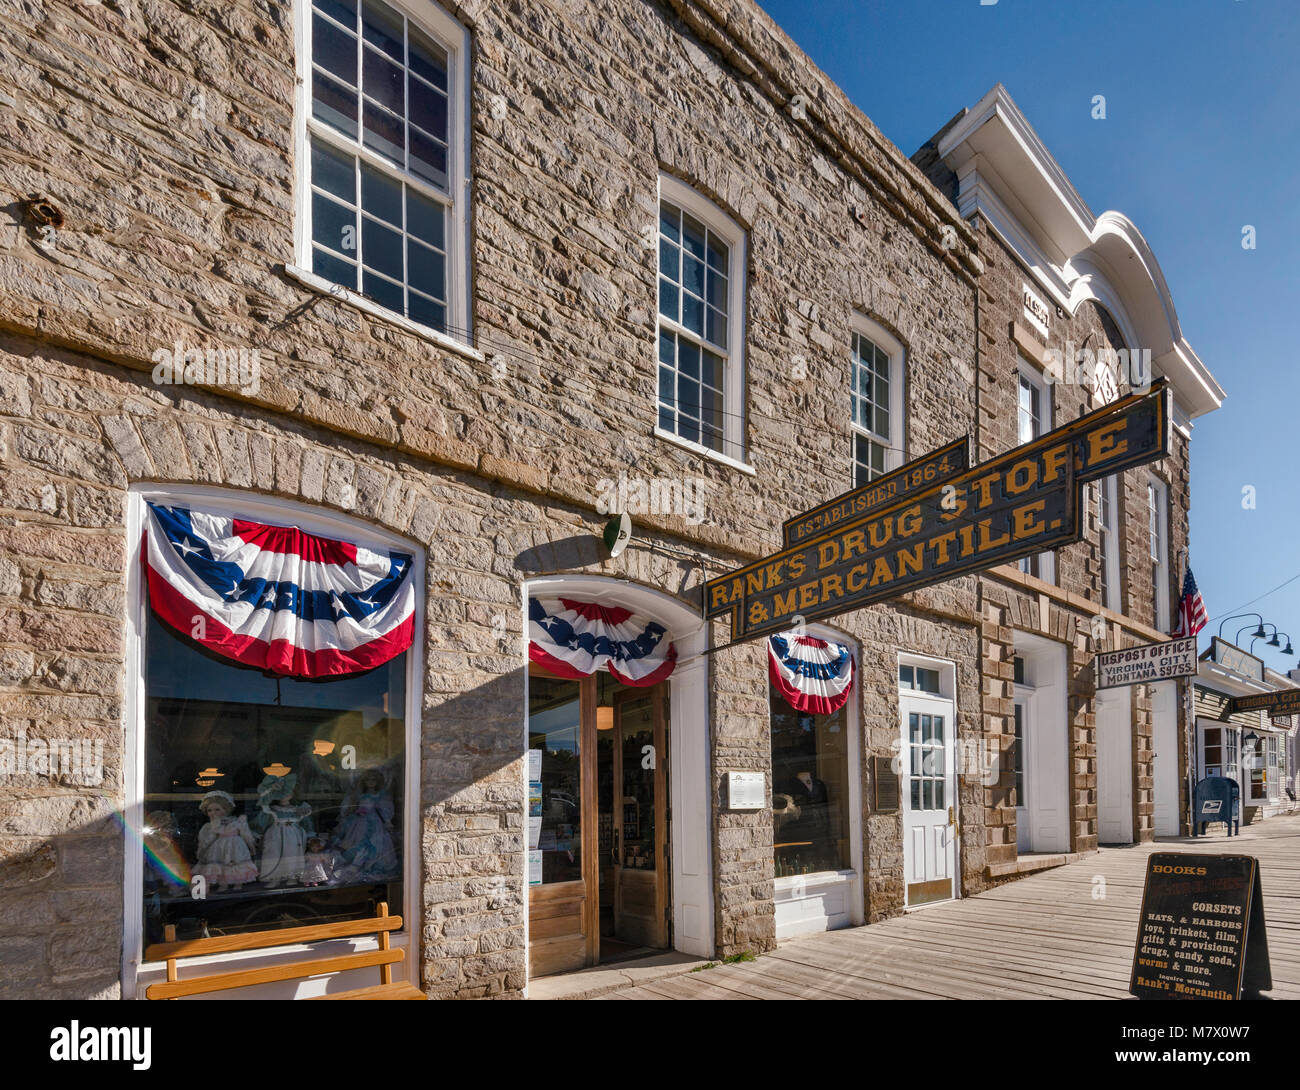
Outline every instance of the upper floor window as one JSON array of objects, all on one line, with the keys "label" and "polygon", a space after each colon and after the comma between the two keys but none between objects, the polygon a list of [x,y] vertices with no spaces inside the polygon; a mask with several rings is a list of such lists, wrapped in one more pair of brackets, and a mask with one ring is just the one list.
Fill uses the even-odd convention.
[{"label": "upper floor window", "polygon": [[1100,578],[1101,603],[1105,608],[1121,610],[1120,595],[1117,484],[1116,474],[1097,482],[1101,555]]},{"label": "upper floor window", "polygon": [[852,407],[853,475],[855,488],[903,464],[903,346],[882,328],[860,316],[854,318],[850,382]]},{"label": "upper floor window", "polygon": [[468,294],[465,183],[466,100],[464,70],[467,53],[467,31],[431,3],[413,0],[409,9],[375,0],[310,0],[303,79],[310,102],[302,105],[304,133],[299,263],[327,281],[346,287],[410,321],[464,339],[468,338]]},{"label": "upper floor window", "polygon": [[1164,633],[1170,623],[1167,553],[1167,495],[1164,483],[1151,476],[1148,480],[1148,548],[1152,590],[1152,626]]},{"label": "upper floor window", "polygon": [[744,403],[743,377],[745,237],[741,227],[677,179],[660,176],[658,310],[658,432],[737,461],[744,461],[743,417]]},{"label": "upper floor window", "polygon": [[[1050,392],[1041,374],[1030,365],[1022,361],[1017,373],[1017,443],[1023,444],[1034,441],[1052,428],[1052,410]],[[1055,570],[1054,557],[1051,552],[1045,552],[1020,559],[1019,566],[1021,571],[1049,582],[1054,582]]]}]

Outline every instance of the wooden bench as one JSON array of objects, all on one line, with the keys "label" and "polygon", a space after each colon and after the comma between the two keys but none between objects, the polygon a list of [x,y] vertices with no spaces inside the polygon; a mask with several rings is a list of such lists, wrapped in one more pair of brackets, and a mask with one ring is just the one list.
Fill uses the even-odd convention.
[{"label": "wooden bench", "polygon": [[[166,980],[150,984],[145,993],[149,1000],[173,999],[286,980],[300,979],[378,965],[380,984],[309,998],[327,1000],[427,1000],[427,996],[412,983],[392,981],[392,964],[404,960],[405,950],[390,947],[390,932],[402,927],[402,917],[389,915],[387,903],[380,903],[375,918],[247,933],[210,938],[175,941],[175,925],[168,925],[165,930],[166,942],[149,946],[144,953],[146,961],[166,961]],[[250,969],[226,971],[179,979],[177,961],[186,958],[324,941],[374,933],[378,935],[379,949]]]}]

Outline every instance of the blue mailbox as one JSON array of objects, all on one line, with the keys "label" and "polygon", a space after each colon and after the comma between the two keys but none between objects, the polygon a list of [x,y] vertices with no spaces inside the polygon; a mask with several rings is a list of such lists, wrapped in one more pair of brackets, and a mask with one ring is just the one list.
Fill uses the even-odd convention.
[{"label": "blue mailbox", "polygon": [[1208,776],[1197,782],[1194,791],[1194,819],[1192,831],[1194,836],[1204,835],[1205,825],[1211,822],[1226,822],[1229,836],[1239,833],[1240,809],[1240,787],[1235,779],[1221,776]]}]

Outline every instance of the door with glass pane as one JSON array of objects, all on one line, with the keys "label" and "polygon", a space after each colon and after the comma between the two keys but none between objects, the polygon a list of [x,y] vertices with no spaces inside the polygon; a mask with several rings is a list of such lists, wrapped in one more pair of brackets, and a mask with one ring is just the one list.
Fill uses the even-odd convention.
[{"label": "door with glass pane", "polygon": [[598,955],[598,938],[596,925],[595,839],[590,833],[595,827],[595,678],[561,679],[532,668],[529,679],[529,791],[528,830],[529,936],[530,973],[537,976],[577,969],[594,963]]},{"label": "door with glass pane", "polygon": [[900,696],[902,742],[901,765],[903,780],[904,856],[908,908],[955,897],[957,829],[957,804],[954,754],[955,732],[951,702],[914,696]]},{"label": "door with glass pane", "polygon": [[661,685],[648,689],[631,689],[620,692],[615,699],[615,736],[613,750],[612,845],[613,938],[619,943],[660,948],[667,946],[667,841],[666,724],[662,701],[666,687]]}]

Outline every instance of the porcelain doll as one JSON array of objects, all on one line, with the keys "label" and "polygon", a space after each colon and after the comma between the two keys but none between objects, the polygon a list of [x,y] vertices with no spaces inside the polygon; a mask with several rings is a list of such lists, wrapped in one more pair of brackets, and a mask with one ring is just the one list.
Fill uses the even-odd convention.
[{"label": "porcelain doll", "polygon": [[193,873],[203,876],[218,891],[225,888],[241,889],[244,883],[257,880],[258,870],[252,854],[257,844],[244,815],[234,817],[235,803],[233,797],[224,791],[212,791],[204,795],[200,803],[200,809],[208,818],[208,822],[200,829],[198,843],[198,860]]},{"label": "porcelain doll", "polygon": [[384,775],[375,769],[361,773],[357,797],[346,800],[341,808],[341,819],[334,835],[334,845],[341,859],[338,875],[340,879],[351,882],[385,880],[395,877],[400,870],[391,830],[394,808],[391,796],[384,790]]},{"label": "porcelain doll", "polygon": [[324,840],[319,837],[313,837],[307,841],[302,878],[302,885],[310,887],[331,884],[334,880],[334,853],[328,849]]},{"label": "porcelain doll", "polygon": [[314,832],[310,819],[311,807],[306,803],[294,805],[293,798],[296,787],[296,774],[290,773],[280,777],[267,775],[258,789],[259,805],[265,828],[262,840],[262,852],[258,875],[262,882],[270,888],[301,883],[305,862],[304,856],[307,838]]}]

